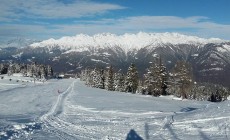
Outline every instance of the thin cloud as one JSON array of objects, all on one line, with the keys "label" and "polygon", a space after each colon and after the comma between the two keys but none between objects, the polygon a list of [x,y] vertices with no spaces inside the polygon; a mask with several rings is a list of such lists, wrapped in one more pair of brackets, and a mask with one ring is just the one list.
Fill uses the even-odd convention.
[{"label": "thin cloud", "polygon": [[96,20],[88,21],[90,20],[84,21],[76,21],[74,22],[78,25],[82,25],[95,26],[95,25],[100,26],[119,26],[120,28],[124,28],[129,29],[127,28],[134,29],[164,29],[171,28],[175,29],[186,28],[198,28],[204,26],[205,28],[206,24],[212,25],[216,24],[214,23],[206,21],[209,19],[207,17],[197,16],[192,17],[184,18],[173,16],[133,16],[135,17],[130,17],[118,19],[105,19],[94,21]]},{"label": "thin cloud", "polygon": [[3,0],[1,1],[0,10],[0,19],[6,21],[14,20],[16,19],[20,19],[24,17],[29,18],[46,18],[50,19],[67,18],[79,18],[85,16],[90,16],[104,13],[113,10],[117,10],[124,9],[126,8],[119,5],[106,3],[99,3],[90,1],[76,0],[75,0],[70,3],[64,3],[60,1],[54,0],[23,0]]},{"label": "thin cloud", "polygon": [[92,21],[86,20],[82,20],[76,21],[71,24],[51,24],[29,25],[5,24],[0,27],[0,36],[6,36],[15,35],[15,31],[16,32],[21,35],[26,35],[32,37],[38,37],[39,38],[43,37],[42,39],[54,37],[55,38],[68,35],[70,36],[82,33],[91,35],[104,32],[108,32],[116,34],[132,33],[136,33],[141,31],[148,32],[175,32],[184,33],[190,35],[195,35],[208,38],[211,37],[215,37],[230,40],[229,35],[230,37],[230,25],[219,24],[211,21],[211,19],[204,17],[197,16],[184,18],[180,17],[172,16],[137,16],[135,17],[131,17],[116,19],[112,19],[90,20]]},{"label": "thin cloud", "polygon": [[[121,34],[120,33],[130,32],[147,31],[147,32],[166,31],[184,32],[186,33],[196,35],[201,35],[204,37],[216,37],[225,38],[225,39],[230,36],[230,25],[220,24],[211,21],[208,17],[198,16],[189,17],[185,18],[173,16],[137,16],[133,17],[130,17],[118,19],[104,19],[96,21],[76,21],[75,25],[64,26],[60,25],[59,27],[64,31],[74,31],[80,30],[84,32],[84,28],[88,27],[87,28],[87,29],[93,32],[109,32]],[[189,30],[192,30],[196,32],[189,32]]]}]

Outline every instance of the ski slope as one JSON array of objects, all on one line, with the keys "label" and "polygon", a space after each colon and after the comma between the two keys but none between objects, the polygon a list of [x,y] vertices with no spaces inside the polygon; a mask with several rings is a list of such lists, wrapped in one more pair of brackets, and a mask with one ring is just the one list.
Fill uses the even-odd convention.
[{"label": "ski slope", "polygon": [[230,125],[229,110],[230,102],[228,101],[217,103],[183,100],[176,100],[172,96],[160,97],[153,97],[127,93],[111,92],[105,90],[92,88],[86,86],[78,79],[50,80],[46,82],[34,82],[23,83],[11,81],[4,79],[0,81],[0,139],[58,139],[78,139],[82,140],[101,139],[107,140],[128,139],[132,139],[137,136],[143,139],[187,139],[230,139]]}]

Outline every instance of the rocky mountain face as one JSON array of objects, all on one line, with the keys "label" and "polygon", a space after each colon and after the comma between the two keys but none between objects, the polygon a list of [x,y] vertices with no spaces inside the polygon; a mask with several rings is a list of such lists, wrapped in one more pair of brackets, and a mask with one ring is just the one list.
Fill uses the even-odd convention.
[{"label": "rocky mountain face", "polygon": [[57,40],[51,39],[36,43],[32,43],[27,47],[20,48],[16,47],[0,48],[0,60],[2,63],[12,61],[23,63],[28,63],[34,61],[45,64],[50,64],[56,72],[64,72],[73,73],[78,72],[82,69],[88,67],[92,68],[97,67],[105,68],[112,64],[117,71],[120,70],[126,72],[128,67],[131,63],[135,63],[141,76],[145,72],[147,67],[148,68],[155,59],[155,58],[160,56],[163,62],[169,71],[173,68],[176,62],[180,60],[184,60],[190,62],[193,69],[194,79],[199,82],[208,82],[220,84],[230,87],[230,42],[216,38],[206,39],[190,36],[183,35],[176,33],[150,33],[126,34],[118,36],[116,35],[106,33],[108,34],[100,34],[92,36],[84,35],[83,34],[71,37],[64,37]]}]

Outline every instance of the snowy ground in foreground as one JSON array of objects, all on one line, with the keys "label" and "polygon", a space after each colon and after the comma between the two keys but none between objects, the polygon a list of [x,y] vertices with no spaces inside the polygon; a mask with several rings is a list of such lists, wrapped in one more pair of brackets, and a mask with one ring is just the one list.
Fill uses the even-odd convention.
[{"label": "snowy ground in foreground", "polygon": [[[0,139],[80,139],[115,139],[126,139],[129,132],[132,136],[138,135],[144,139],[187,139],[230,139],[230,118],[229,101],[218,103],[191,101],[187,100],[183,101],[173,99],[173,97],[153,97],[126,93],[110,92],[104,90],[87,87],[82,82],[77,79],[54,80],[50,80],[44,83],[38,81],[34,82],[24,78],[19,80],[20,77],[11,77],[12,81],[9,81],[9,77],[5,77],[4,79],[0,79]],[[21,80],[28,80],[23,82]]]}]

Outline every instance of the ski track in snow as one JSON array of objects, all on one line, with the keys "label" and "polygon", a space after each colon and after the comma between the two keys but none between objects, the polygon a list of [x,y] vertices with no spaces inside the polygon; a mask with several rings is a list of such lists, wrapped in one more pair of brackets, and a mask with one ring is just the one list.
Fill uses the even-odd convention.
[{"label": "ski track in snow", "polygon": [[[49,132],[55,135],[61,139],[84,139],[88,140],[95,139],[93,140],[102,139],[125,139],[130,129],[135,129],[142,138],[147,139],[186,139],[186,136],[192,136],[196,135],[196,138],[200,139],[202,134],[205,135],[212,136],[209,132],[217,133],[216,135],[222,138],[227,138],[229,134],[229,126],[226,124],[229,123],[229,116],[217,117],[204,118],[188,120],[180,121],[182,120],[173,120],[181,115],[186,114],[186,112],[157,112],[152,111],[146,112],[124,112],[121,110],[107,110],[95,108],[90,108],[76,102],[76,100],[72,99],[74,96],[78,98],[79,92],[75,85],[76,81],[74,81],[64,92],[59,95],[57,100],[51,109],[45,114],[41,118],[41,120],[46,126],[44,130]],[[225,127],[221,129],[216,125],[216,121],[221,121],[225,120],[224,123]],[[204,128],[199,126],[199,124],[205,124],[203,123],[209,124],[211,128]]]},{"label": "ski track in snow", "polygon": [[[13,129],[17,130],[16,133],[22,133],[23,135],[27,135],[26,138],[33,135],[34,130],[39,130],[35,132],[42,135],[46,133],[49,139],[65,139],[70,140],[74,139],[87,140],[95,140],[102,139],[106,140],[111,139],[117,140],[118,139],[126,139],[127,135],[131,129],[135,130],[139,136],[147,140],[154,139],[230,139],[230,123],[229,112],[227,108],[220,109],[224,106],[230,106],[228,102],[218,104],[204,103],[195,102],[191,104],[187,101],[173,101],[171,109],[170,103],[165,106],[161,106],[161,103],[171,102],[169,99],[165,99],[161,100],[161,98],[153,99],[152,97],[148,98],[142,96],[124,93],[112,93],[97,89],[93,89],[85,86],[78,80],[74,80],[70,85],[66,84],[66,89],[57,96],[51,108],[46,113],[41,116],[39,121],[26,124],[24,123],[17,125],[13,125]],[[140,101],[151,105],[158,105],[160,111],[156,111],[159,109],[148,109],[148,104],[146,110],[145,106],[139,108],[136,104]],[[129,106],[123,108],[124,105],[131,103],[129,99],[134,100],[135,106],[129,109]],[[51,91],[47,90],[41,91],[46,93]],[[3,131],[0,136],[7,132]],[[5,104],[0,104],[1,108]],[[165,107],[169,107],[170,109],[164,109]],[[40,128],[40,124],[42,125],[42,129]],[[27,129],[31,129],[31,131],[27,131]],[[156,102],[153,104],[150,101]],[[120,98],[126,98],[123,100]],[[113,100],[117,100],[114,103]]]},{"label": "ski track in snow", "polygon": [[74,91],[74,83],[76,82],[72,82],[72,83],[64,92],[60,93],[59,94],[57,100],[50,110],[40,118],[40,119],[44,124],[46,128],[45,129],[50,132],[55,134],[62,139],[66,139],[67,136],[65,136],[70,134],[61,134],[63,133],[62,131],[58,131],[58,127],[59,128],[61,127],[66,129],[68,126],[64,125],[67,123],[58,118],[58,115],[62,113],[63,112],[63,108],[65,100],[66,97],[69,93]]},{"label": "ski track in snow", "polygon": [[[65,99],[69,93],[75,93],[74,88],[75,81],[68,87],[66,91],[63,92],[59,95],[57,100],[50,110],[39,119],[44,123],[45,127],[44,129],[49,132],[55,135],[61,139],[73,139],[77,138],[86,139],[99,139],[101,138],[97,136],[102,131],[104,130],[100,130],[100,127],[95,127],[91,126],[91,127],[79,124],[74,124],[65,120],[66,116],[64,118],[60,117],[63,113],[64,110],[63,109],[65,105]],[[94,119],[90,118],[92,121],[96,121]],[[71,105],[68,105],[68,107],[71,107]],[[93,115],[95,115],[94,112]],[[92,114],[90,111],[89,112]]]},{"label": "ski track in snow", "polygon": [[[69,122],[66,121],[61,118],[60,115],[63,114],[63,109],[65,105],[65,100],[68,94],[73,93],[74,91],[74,85],[76,81],[74,81],[67,89],[58,96],[57,100],[50,110],[40,118],[45,127],[44,130],[49,132],[55,135],[61,139],[75,139],[76,137],[79,138],[91,139],[95,139],[95,138],[87,134],[92,132],[92,130],[92,129],[85,128],[84,126],[78,126]],[[93,130],[93,131],[97,131],[95,130]]]},{"label": "ski track in snow", "polygon": [[[161,112],[149,112],[141,114],[115,111],[107,111],[93,110],[84,107],[80,105],[74,106],[69,102],[65,102],[67,95],[72,93],[79,94],[74,89],[74,81],[67,89],[67,90],[62,93],[58,96],[57,100],[50,110],[39,119],[44,123],[45,127],[44,129],[57,136],[61,139],[72,139],[76,138],[85,139],[101,139],[102,135],[97,135],[102,133],[104,138],[104,139],[113,138],[117,139],[126,136],[126,131],[122,131],[125,129],[119,129],[120,126],[125,127],[123,126],[127,125],[127,130],[134,126],[138,124],[143,125],[142,118],[147,115],[159,114]],[[74,115],[64,113],[65,104],[68,112],[74,112]],[[129,117],[130,115],[139,116],[133,120]],[[75,122],[68,121],[68,118],[72,118],[70,117],[74,117]],[[111,118],[111,114],[119,117],[116,118]],[[113,135],[114,132],[118,133],[120,135]],[[97,122],[100,125],[92,125]],[[93,124],[88,124],[91,122]],[[79,118],[75,117],[79,116]]]},{"label": "ski track in snow", "polygon": [[[147,139],[186,139],[186,136],[192,136],[196,135],[196,139],[206,138],[198,135],[206,135],[212,137],[212,135],[210,132],[216,133],[219,138],[227,138],[229,134],[229,126],[226,124],[229,123],[229,116],[217,117],[204,118],[180,121],[181,120],[173,120],[181,115],[186,114],[186,112],[157,112],[152,111],[146,112],[124,112],[121,110],[107,110],[95,108],[90,108],[76,102],[76,100],[71,100],[74,96],[78,97],[79,93],[78,89],[74,90],[75,84],[76,80],[66,91],[59,95],[58,99],[56,103],[50,111],[42,117],[49,126],[51,126],[50,130],[57,135],[62,139],[95,139],[93,140],[102,139],[125,139],[130,129],[135,129],[142,138]],[[220,130],[219,125],[216,125],[217,121],[224,121],[222,125],[226,126]],[[200,127],[199,124],[208,124],[211,126],[208,128]]]}]

